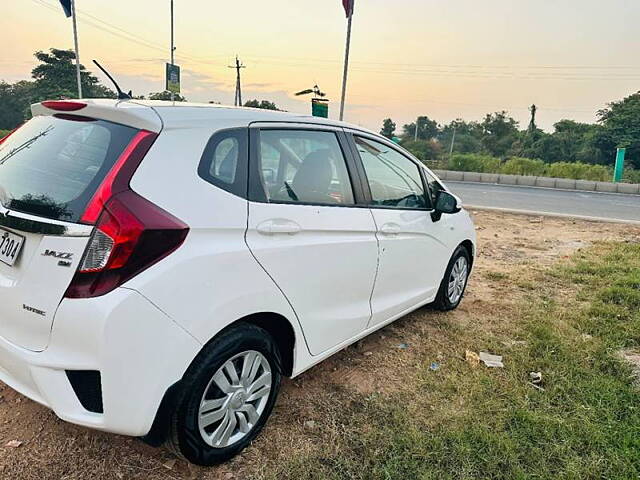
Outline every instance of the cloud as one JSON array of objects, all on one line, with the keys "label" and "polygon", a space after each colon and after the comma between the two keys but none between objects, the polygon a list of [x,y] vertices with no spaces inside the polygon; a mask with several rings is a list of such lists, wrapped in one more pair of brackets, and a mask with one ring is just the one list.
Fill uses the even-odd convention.
[{"label": "cloud", "polygon": [[247,88],[254,88],[259,89],[268,88],[272,88],[276,86],[276,84],[274,83],[261,83],[257,82],[255,83],[249,83],[245,84],[246,89]]}]

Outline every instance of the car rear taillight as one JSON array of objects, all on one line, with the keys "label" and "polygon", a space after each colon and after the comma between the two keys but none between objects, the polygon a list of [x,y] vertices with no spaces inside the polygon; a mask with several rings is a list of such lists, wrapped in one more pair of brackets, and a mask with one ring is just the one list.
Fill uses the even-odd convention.
[{"label": "car rear taillight", "polygon": [[68,298],[86,298],[100,296],[106,294],[176,250],[184,241],[189,230],[187,225],[161,208],[132,191],[129,187],[130,179],[157,135],[150,132],[142,131],[135,136],[97,190],[82,216],[82,222],[95,224],[95,228],[79,267],[65,295]]},{"label": "car rear taillight", "polygon": [[81,218],[81,222],[89,224],[94,224],[97,220],[105,205],[109,199],[118,193],[129,189],[129,183],[135,171],[157,137],[155,133],[143,130],[136,134],[117,160],[96,191],[86,208]]}]

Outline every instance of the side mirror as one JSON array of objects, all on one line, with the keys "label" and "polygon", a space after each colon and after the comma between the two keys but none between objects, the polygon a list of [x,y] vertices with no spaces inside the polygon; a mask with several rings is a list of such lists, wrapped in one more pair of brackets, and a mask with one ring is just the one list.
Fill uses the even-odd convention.
[{"label": "side mirror", "polygon": [[458,212],[461,210],[460,201],[457,197],[446,191],[442,190],[437,194],[435,207],[432,213],[432,217],[433,221],[437,221],[441,219],[442,214],[453,214]]}]

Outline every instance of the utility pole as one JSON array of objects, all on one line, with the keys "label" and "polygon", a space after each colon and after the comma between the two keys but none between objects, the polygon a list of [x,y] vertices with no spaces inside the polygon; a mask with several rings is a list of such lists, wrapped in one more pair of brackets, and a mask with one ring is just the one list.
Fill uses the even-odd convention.
[{"label": "utility pole", "polygon": [[531,113],[531,118],[528,130],[533,133],[536,129],[535,116],[536,116],[537,108],[535,104],[533,104],[529,109]]},{"label": "utility pole", "polygon": [[235,106],[242,106],[241,80],[241,74],[240,72],[242,68],[246,68],[240,61],[236,55],[235,65],[227,67],[230,68],[236,69],[237,73],[236,87],[234,103]]},{"label": "utility pole", "polygon": [[[170,2],[170,11],[171,33],[171,52],[170,59],[172,67],[175,65],[175,60],[174,56],[176,48],[174,44],[174,1],[172,0]],[[174,102],[175,100],[175,95],[173,91],[171,93],[171,101]]]},{"label": "utility pole", "polygon": [[455,142],[456,132],[456,126],[454,125],[453,129],[453,133],[450,147],[449,156],[449,160],[451,160]]},{"label": "utility pole", "polygon": [[415,123],[414,141],[417,142],[418,138],[419,121],[420,117],[417,117],[416,124]]},{"label": "utility pole", "polygon": [[75,0],[71,0],[72,18],[74,38],[75,49],[76,63],[76,75],[77,79],[78,99],[83,97],[81,81],[80,61],[79,48],[78,36],[77,25],[77,15],[75,3]]}]

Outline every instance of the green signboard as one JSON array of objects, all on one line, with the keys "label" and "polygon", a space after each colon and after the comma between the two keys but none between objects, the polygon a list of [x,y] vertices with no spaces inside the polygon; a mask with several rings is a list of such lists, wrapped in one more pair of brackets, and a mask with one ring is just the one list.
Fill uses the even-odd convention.
[{"label": "green signboard", "polygon": [[312,99],[312,115],[316,117],[328,118],[329,114],[329,110],[327,102],[320,101],[316,99]]},{"label": "green signboard", "polygon": [[618,148],[617,151],[615,166],[614,171],[614,177],[613,182],[621,182],[624,171],[624,164],[626,149],[624,148]]},{"label": "green signboard", "polygon": [[180,66],[174,65],[167,63],[166,66],[166,90],[175,93],[180,93]]}]

